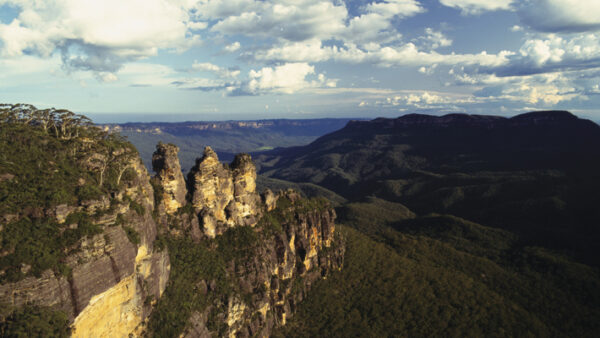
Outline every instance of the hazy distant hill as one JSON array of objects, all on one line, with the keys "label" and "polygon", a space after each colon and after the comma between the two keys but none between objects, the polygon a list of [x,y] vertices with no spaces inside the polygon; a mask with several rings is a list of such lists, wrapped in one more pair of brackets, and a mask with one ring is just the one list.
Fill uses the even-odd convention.
[{"label": "hazy distant hill", "polygon": [[345,128],[322,137],[306,146],[270,151],[258,158],[262,174],[269,177],[296,182],[308,182],[320,185],[350,200],[359,201],[371,195],[404,204],[411,210],[420,214],[434,213],[448,213],[484,224],[518,232],[526,240],[554,248],[566,249],[596,263],[597,242],[600,238],[600,213],[594,205],[600,198],[600,126],[588,120],[582,120],[564,110],[523,114],[510,118],[487,116],[453,114],[440,117],[412,114],[393,119],[378,119],[370,121],[352,121]]},{"label": "hazy distant hill", "polygon": [[279,333],[283,336],[362,336],[367,332],[372,336],[593,336],[600,330],[600,276],[599,269],[600,213],[596,202],[600,200],[600,126],[566,112],[554,111],[523,114],[510,118],[453,114],[440,117],[412,114],[393,119],[350,122],[345,128],[322,137],[306,146],[274,150],[261,155],[258,160],[263,175],[273,180],[315,183],[349,200],[336,209],[342,223],[350,227],[346,232],[348,240],[345,267],[342,272],[318,283],[310,297],[299,308],[299,314]]},{"label": "hazy distant hill", "polygon": [[164,143],[173,143],[180,147],[180,157],[182,168],[186,170],[193,166],[195,159],[204,147],[209,145],[219,153],[222,160],[229,161],[233,159],[233,154],[241,152],[258,152],[279,147],[288,147],[308,144],[318,137],[344,127],[350,119],[301,119],[297,120],[278,119],[272,120],[237,121],[203,121],[170,123],[162,122],[111,124],[101,125],[104,129],[119,132],[136,146],[147,167],[151,168],[151,158],[155,146],[160,140]]}]

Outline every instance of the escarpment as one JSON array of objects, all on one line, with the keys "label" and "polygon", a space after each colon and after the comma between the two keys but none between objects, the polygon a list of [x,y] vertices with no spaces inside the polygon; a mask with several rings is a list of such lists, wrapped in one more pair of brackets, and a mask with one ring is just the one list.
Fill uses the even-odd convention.
[{"label": "escarpment", "polygon": [[198,159],[195,166],[191,170],[188,176],[188,180],[191,190],[193,208],[201,217],[204,234],[209,237],[213,238],[217,235],[222,233],[228,228],[240,225],[246,225],[251,226],[255,225],[260,214],[259,202],[261,197],[255,192],[256,169],[249,155],[245,154],[238,154],[230,165],[220,163],[216,153],[210,147],[206,147],[202,158]]},{"label": "escarpment", "polygon": [[159,180],[159,184],[162,188],[162,197],[161,195],[162,205],[155,206],[159,208],[164,208],[164,213],[171,214],[186,204],[186,190],[185,183],[177,155],[179,149],[176,145],[158,143],[157,149],[152,158],[153,169],[156,173],[156,179]]},{"label": "escarpment", "polygon": [[[277,193],[267,191],[261,196],[256,191],[256,169],[249,155],[239,154],[231,164],[221,164],[209,146],[185,180],[177,157],[178,147],[168,144],[159,144],[153,158],[155,176],[151,178],[132,145],[116,135],[96,129],[83,117],[72,123],[75,115],[67,111],[49,111],[58,127],[53,129],[27,115],[35,108],[11,106],[0,130],[0,150],[6,160],[0,163],[0,275],[0,335],[11,335],[33,325],[39,335],[99,337],[148,336],[268,336],[276,326],[283,325],[314,282],[342,266],[344,249],[341,238],[334,225],[335,213],[326,201],[301,199],[295,192]],[[14,315],[21,312],[31,314],[26,317]],[[29,148],[18,148],[28,142]]]},{"label": "escarpment", "polygon": [[[165,238],[172,258],[172,278],[165,294],[158,304],[150,320],[147,333],[156,336],[173,336],[200,337],[209,335],[228,336],[269,336],[274,327],[284,325],[315,282],[333,271],[342,267],[344,250],[343,239],[335,230],[335,212],[326,200],[306,200],[293,191],[274,193],[267,189],[262,196],[256,193],[256,169],[249,155],[240,153],[229,165],[220,163],[216,154],[208,146],[188,175],[188,205],[164,219]],[[158,149],[154,157],[161,156]],[[157,194],[158,199],[166,194]],[[170,320],[170,325],[163,324]]]},{"label": "escarpment", "polygon": [[[165,289],[169,277],[170,265],[168,252],[158,250],[154,245],[158,228],[151,216],[154,205],[153,192],[146,169],[137,156],[126,157],[121,165],[126,171],[108,195],[90,185],[97,193],[93,200],[84,195],[73,202],[42,210],[35,219],[23,213],[16,213],[12,222],[4,225],[6,231],[2,231],[3,249],[9,249],[3,255],[2,283],[0,287],[0,299],[5,311],[35,305],[63,312],[68,319],[71,335],[77,337],[105,337],[126,336],[139,331],[150,314],[153,301],[159,299]],[[37,249],[43,256],[37,258],[35,252],[29,251],[33,258],[23,258],[23,253],[18,247],[12,248],[8,245],[6,236],[17,230],[16,225],[25,226],[29,223],[42,224],[58,233],[52,242],[42,242]],[[24,262],[19,274],[14,274],[6,263],[18,259],[32,261],[48,259],[57,259],[57,265],[37,273],[28,273],[31,265]],[[90,158],[100,158],[99,154],[91,151],[81,159],[83,170],[94,170]],[[130,151],[120,147],[102,155],[107,158]],[[63,253],[57,257],[50,257],[43,246],[51,246]],[[115,171],[105,176],[105,180],[114,184],[119,172]],[[78,184],[85,188],[85,183],[81,177]]]}]

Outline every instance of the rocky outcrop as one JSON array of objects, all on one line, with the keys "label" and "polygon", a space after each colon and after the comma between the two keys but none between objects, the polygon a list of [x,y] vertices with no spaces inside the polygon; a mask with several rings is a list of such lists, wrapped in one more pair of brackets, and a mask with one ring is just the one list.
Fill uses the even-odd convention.
[{"label": "rocky outcrop", "polygon": [[253,226],[257,221],[261,209],[257,207],[261,199],[255,191],[256,169],[249,155],[243,154],[237,155],[230,166],[220,163],[216,153],[210,147],[206,147],[202,158],[198,159],[195,166],[191,170],[188,176],[188,183],[191,189],[193,207],[200,219],[204,234],[211,238],[222,233],[228,228],[238,225],[244,225]]},{"label": "rocky outcrop", "polygon": [[[202,246],[220,265],[215,267],[215,261],[183,260],[179,270],[189,268],[190,264],[206,264],[220,273],[218,282],[212,278],[196,279],[190,289],[202,295],[206,305],[202,310],[193,310],[181,335],[189,337],[204,337],[211,335],[236,337],[269,336],[274,328],[285,324],[313,284],[319,279],[342,266],[344,249],[341,238],[335,231],[335,212],[325,201],[306,201],[293,191],[276,194],[267,189],[262,197],[256,193],[256,168],[249,155],[240,153],[229,165],[220,163],[216,154],[208,147],[188,176],[189,194],[179,164],[176,146],[159,144],[153,158],[156,175],[152,186],[147,172],[137,157],[127,164],[135,173],[119,189],[94,200],[79,201],[76,205],[61,204],[49,210],[40,210],[40,217],[50,217],[64,229],[75,229],[92,225],[102,229],[101,233],[82,237],[74,245],[64,248],[66,271],[44,271],[40,277],[28,277],[19,281],[0,285],[0,303],[16,308],[30,303],[66,312],[70,320],[72,335],[78,337],[119,337],[144,335],[151,326],[147,324],[154,307],[165,291],[170,276],[171,262],[164,240],[156,242],[158,235],[189,242],[194,246]],[[72,221],[74,212],[83,216],[76,221]],[[27,272],[31,266],[22,266]],[[182,258],[175,256],[174,262]]]},{"label": "rocky outcrop", "polygon": [[[208,333],[232,337],[269,337],[275,327],[284,325],[289,318],[293,316],[297,306],[305,297],[313,284],[331,272],[342,268],[344,253],[343,239],[335,230],[335,211],[324,201],[320,208],[306,208],[307,201],[299,198],[295,199],[296,193],[279,195],[280,205],[259,222],[255,229],[259,234],[259,245],[255,245],[242,259],[234,259],[227,263],[227,274],[239,289],[235,292],[219,296],[220,291],[209,288],[206,295],[213,305],[208,307],[202,312],[194,312],[188,321],[188,326],[184,333],[184,337],[205,337]],[[210,285],[212,281],[202,281],[198,284]],[[275,224],[272,219],[279,219],[282,223]]]},{"label": "rocky outcrop", "polygon": [[[40,278],[28,277],[17,282],[0,284],[0,302],[15,307],[31,304],[51,307],[65,312],[71,320],[72,336],[93,337],[106,337],[125,336],[137,332],[150,313],[152,302],[161,296],[166,287],[169,276],[170,266],[168,252],[155,250],[154,243],[158,229],[151,215],[154,205],[153,192],[147,172],[138,159],[133,159],[130,164],[136,175],[110,202],[106,196],[97,201],[81,201],[79,206],[60,206],[52,213],[58,222],[63,222],[70,212],[85,212],[91,222],[103,227],[103,233],[90,237],[83,237],[74,245],[64,249],[70,252],[65,261],[69,271],[62,274],[50,270],[44,271]],[[81,222],[68,225],[72,228],[85,225]],[[132,241],[132,236],[137,237],[138,241]],[[137,205],[137,211],[130,206]]]},{"label": "rocky outcrop", "polygon": [[161,199],[163,205],[159,207],[164,207],[167,214],[172,214],[186,204],[186,195],[187,191],[179,160],[177,156],[179,149],[176,145],[159,143],[152,157],[152,161],[153,169],[156,173],[156,178],[162,188],[162,194]]}]

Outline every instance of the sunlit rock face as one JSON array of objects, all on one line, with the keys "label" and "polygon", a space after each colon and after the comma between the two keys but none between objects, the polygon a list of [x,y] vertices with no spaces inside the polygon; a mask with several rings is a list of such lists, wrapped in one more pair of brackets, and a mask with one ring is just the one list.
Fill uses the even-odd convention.
[{"label": "sunlit rock face", "polygon": [[[345,249],[343,238],[336,229],[335,222],[336,214],[330,205],[324,205],[320,208],[311,210],[303,205],[304,200],[294,192],[278,193],[277,199],[280,203],[273,208],[274,212],[282,216],[276,230],[271,223],[262,221],[254,228],[258,233],[274,231],[271,235],[260,237],[260,245],[254,245],[243,259],[234,259],[228,262],[226,272],[231,279],[233,285],[239,286],[239,290],[229,295],[219,294],[219,290],[211,286],[198,288],[211,300],[211,304],[222,304],[218,306],[207,306],[204,310],[192,313],[182,336],[191,337],[221,336],[228,337],[269,337],[277,327],[283,326],[294,314],[299,304],[307,295],[314,283],[333,272],[343,267]],[[209,285],[214,282],[208,280],[198,282],[198,285]],[[265,216],[277,218],[274,214]],[[214,328],[220,328],[218,334]]]},{"label": "sunlit rock face", "polygon": [[256,192],[256,169],[249,155],[245,154],[238,154],[230,165],[220,163],[217,155],[210,147],[206,147],[202,158],[198,159],[196,164],[191,170],[188,176],[188,183],[191,187],[193,208],[201,220],[204,234],[211,238],[224,232],[227,228],[239,225],[246,225],[253,226],[257,221],[257,216],[260,212],[260,197]]},{"label": "sunlit rock face", "polygon": [[[170,263],[167,249],[159,251],[154,246],[158,228],[152,217],[154,206],[153,189],[149,182],[149,175],[137,157],[130,162],[135,176],[108,201],[108,195],[101,196],[99,200],[85,201],[77,205],[61,206],[61,213],[48,213],[63,221],[70,212],[87,212],[92,222],[103,227],[103,233],[81,239],[72,246],[64,249],[70,252],[64,262],[70,271],[68,275],[49,270],[44,271],[40,277],[29,277],[17,282],[0,284],[0,303],[16,307],[32,304],[49,307],[65,312],[71,321],[72,335],[76,337],[124,337],[140,333],[154,303],[158,300],[165,290],[170,275]],[[125,229],[137,235],[137,241],[133,242]],[[139,206],[138,212],[131,208],[132,202]],[[75,229],[82,224],[74,223],[68,226]]]},{"label": "sunlit rock face", "polygon": [[187,191],[179,160],[177,154],[179,150],[177,146],[170,144],[165,144],[159,143],[157,146],[152,158],[153,169],[156,173],[156,177],[162,187],[162,206],[167,214],[172,214],[186,204],[186,195]]}]

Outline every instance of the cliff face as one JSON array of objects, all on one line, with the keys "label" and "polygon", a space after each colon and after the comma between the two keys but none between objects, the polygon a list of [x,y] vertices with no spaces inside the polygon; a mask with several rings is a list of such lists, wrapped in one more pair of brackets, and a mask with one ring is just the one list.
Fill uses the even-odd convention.
[{"label": "cliff face", "polygon": [[[226,273],[229,281],[238,287],[232,292],[224,292],[217,287],[209,287],[206,296],[210,301],[210,305],[203,309],[191,313],[184,333],[184,337],[201,337],[211,334],[233,337],[269,337],[273,329],[286,324],[286,320],[292,316],[298,303],[302,301],[314,283],[333,271],[342,268],[344,248],[341,237],[335,233],[335,212],[324,203],[322,209],[305,209],[305,200],[295,199],[296,193],[280,195],[280,205],[266,216],[256,227],[259,245],[237,248],[244,253],[244,257],[235,257],[226,263]],[[214,281],[201,279],[200,284],[214,285]]]},{"label": "cliff face", "polygon": [[[151,312],[151,299],[158,299],[163,293],[169,277],[170,263],[167,251],[157,252],[153,245],[157,232],[157,227],[151,216],[154,205],[153,192],[146,169],[137,158],[133,158],[129,163],[133,176],[122,190],[114,196],[102,196],[100,200],[82,201],[77,205],[61,205],[54,210],[46,211],[60,222],[71,221],[69,216],[78,213],[89,216],[93,224],[102,227],[102,233],[81,238],[75,245],[64,249],[71,253],[65,258],[70,274],[62,274],[46,269],[40,278],[28,277],[17,282],[0,285],[0,302],[15,307],[31,304],[51,307],[65,312],[71,320],[72,336],[99,337],[125,336],[135,331]],[[85,222],[81,220],[68,225],[71,230],[85,226]]]},{"label": "cliff face", "polygon": [[[325,200],[305,200],[293,191],[276,194],[267,189],[262,196],[256,193],[256,169],[249,155],[239,154],[230,165],[220,163],[215,152],[208,146],[188,175],[190,206],[162,218],[173,260],[173,280],[150,319],[148,333],[157,336],[183,335],[187,337],[203,337],[211,334],[230,337],[269,336],[274,327],[284,325],[313,283],[332,271],[342,267],[344,248],[341,236],[335,232],[335,212]],[[166,328],[163,323],[172,319],[175,314],[180,319]],[[156,151],[155,160],[163,155]],[[159,176],[162,168],[156,168]],[[163,164],[169,161],[159,160]]]},{"label": "cliff face", "polygon": [[184,179],[179,161],[177,155],[179,149],[176,145],[158,143],[156,151],[153,155],[152,160],[153,169],[156,173],[156,177],[159,181],[159,185],[163,188],[161,199],[163,203],[157,208],[164,208],[167,214],[172,214],[186,204],[186,188]]},{"label": "cliff face", "polygon": [[188,176],[188,181],[191,188],[193,209],[200,216],[204,234],[211,238],[223,233],[227,228],[238,226],[255,226],[260,213],[258,206],[260,199],[259,195],[255,192],[256,169],[249,155],[243,154],[237,155],[230,166],[220,163],[216,153],[210,147],[206,147],[202,158],[198,159],[196,164],[191,170]]},{"label": "cliff face", "polygon": [[[267,190],[262,197],[256,191],[256,169],[249,155],[239,154],[230,165],[220,163],[216,154],[208,146],[185,182],[180,168],[176,146],[159,144],[153,158],[156,176],[151,179],[137,156],[124,157],[125,150],[118,147],[104,153],[94,152],[91,147],[80,160],[81,172],[87,171],[111,186],[98,189],[94,199],[78,199],[76,203],[61,204],[48,210],[29,209],[28,214],[1,215],[4,222],[15,222],[24,217],[36,217],[54,224],[63,237],[80,230],[82,234],[76,241],[62,248],[66,254],[59,260],[65,270],[47,269],[38,276],[26,273],[32,268],[24,263],[21,268],[25,278],[0,284],[0,303],[9,310],[36,304],[67,314],[72,336],[79,337],[107,337],[151,335],[163,336],[162,328],[170,329],[172,317],[160,317],[164,310],[173,311],[183,325],[165,335],[204,336],[211,334],[222,336],[268,336],[274,327],[284,325],[313,283],[342,265],[344,248],[334,226],[335,213],[325,201],[305,200],[293,192],[275,194]],[[6,317],[6,311],[0,308],[0,325]],[[3,250],[0,258],[12,254],[14,250]],[[183,298],[172,298],[182,290],[186,292]],[[81,177],[78,184],[87,184]],[[7,271],[0,269],[0,278]]]}]

